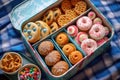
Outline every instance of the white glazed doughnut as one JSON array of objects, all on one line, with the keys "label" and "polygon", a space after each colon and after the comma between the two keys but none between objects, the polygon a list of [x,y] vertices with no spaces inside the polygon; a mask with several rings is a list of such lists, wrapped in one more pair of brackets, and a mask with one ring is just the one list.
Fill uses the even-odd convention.
[{"label": "white glazed doughnut", "polygon": [[90,29],[92,25],[92,21],[89,17],[85,16],[82,17],[78,19],[76,25],[77,23],[78,28],[81,30],[86,31]]},{"label": "white glazed doughnut", "polygon": [[103,25],[99,24],[94,24],[91,28],[89,32],[90,37],[96,40],[98,40],[102,39],[105,35],[105,27],[104,29]]},{"label": "white glazed doughnut", "polygon": [[91,39],[86,39],[82,41],[81,46],[81,47],[86,53],[88,55],[94,52],[97,48],[97,42],[95,40]]}]

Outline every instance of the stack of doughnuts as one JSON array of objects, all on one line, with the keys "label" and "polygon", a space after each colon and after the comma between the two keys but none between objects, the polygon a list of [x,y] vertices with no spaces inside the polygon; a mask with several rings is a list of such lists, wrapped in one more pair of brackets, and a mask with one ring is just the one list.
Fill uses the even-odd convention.
[{"label": "stack of doughnuts", "polygon": [[76,22],[76,24],[68,26],[67,28],[67,32],[70,36],[74,38],[77,43],[77,45],[78,43],[83,50],[84,50],[87,55],[88,55],[94,52],[97,48],[97,47],[101,45],[108,40],[108,37],[107,37],[110,32],[109,28],[103,25],[105,24],[102,23],[102,19],[98,17],[94,11],[90,11],[87,15],[88,16],[83,16],[79,18]]},{"label": "stack of doughnuts", "polygon": [[61,57],[61,56],[60,52],[54,49],[54,45],[53,44],[50,40],[45,40],[47,41],[43,41],[39,44],[38,49],[39,54],[44,58],[45,62],[49,68],[50,66],[51,68],[51,70],[52,74],[57,76],[61,75],[66,72],[69,68],[69,67],[68,63],[64,61]]},{"label": "stack of doughnuts", "polygon": [[69,61],[73,64],[75,64],[80,61],[83,57],[82,53],[80,51],[76,50],[76,48],[74,44],[70,42],[69,43],[69,39],[66,33],[64,32],[62,32],[57,35],[55,40],[60,47],[61,47],[64,54],[68,57]]}]

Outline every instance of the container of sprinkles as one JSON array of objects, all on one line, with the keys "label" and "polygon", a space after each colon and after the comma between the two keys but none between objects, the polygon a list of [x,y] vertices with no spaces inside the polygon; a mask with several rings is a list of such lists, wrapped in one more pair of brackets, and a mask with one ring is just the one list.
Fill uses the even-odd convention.
[{"label": "container of sprinkles", "polygon": [[18,80],[40,80],[41,78],[41,71],[38,66],[37,66],[34,64],[27,64],[23,66],[18,72]]}]

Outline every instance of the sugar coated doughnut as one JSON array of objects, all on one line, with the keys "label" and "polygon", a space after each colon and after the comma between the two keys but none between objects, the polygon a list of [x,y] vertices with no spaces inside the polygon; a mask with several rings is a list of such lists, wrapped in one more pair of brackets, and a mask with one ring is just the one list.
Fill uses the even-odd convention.
[{"label": "sugar coated doughnut", "polygon": [[81,47],[86,53],[88,55],[94,52],[97,48],[97,42],[95,40],[91,39],[87,39],[83,41],[82,40]]},{"label": "sugar coated doughnut", "polygon": [[97,19],[96,17],[93,21],[94,24],[102,24],[102,20],[101,19],[97,17]]},{"label": "sugar coated doughnut", "polygon": [[100,24],[94,24],[91,28],[89,32],[90,37],[96,40],[98,40],[102,39],[105,35],[105,28]]},{"label": "sugar coated doughnut", "polygon": [[67,62],[63,61],[60,61],[58,62],[54,65],[53,66],[51,70],[52,74],[56,76],[59,76],[65,73],[69,68],[69,66]]},{"label": "sugar coated doughnut", "polygon": [[76,42],[79,44],[81,44],[82,41],[86,39],[88,39],[88,34],[85,32],[79,32],[76,37]]},{"label": "sugar coated doughnut", "polygon": [[88,17],[93,20],[96,16],[95,12],[91,11],[88,13]]},{"label": "sugar coated doughnut", "polygon": [[48,40],[41,42],[38,47],[38,52],[43,56],[45,56],[49,54],[54,48],[54,46],[52,42],[50,41],[46,41]]},{"label": "sugar coated doughnut", "polygon": [[75,37],[78,33],[78,28],[74,25],[72,25],[67,28],[67,32],[70,36]]},{"label": "sugar coated doughnut", "polygon": [[92,21],[89,17],[85,16],[82,17],[78,19],[76,25],[77,23],[78,28],[81,30],[86,31],[90,29],[92,25]]},{"label": "sugar coated doughnut", "polygon": [[52,66],[56,64],[56,63],[60,61],[61,57],[60,53],[58,52],[60,51],[54,50],[52,51],[45,57],[45,61],[48,66]]}]

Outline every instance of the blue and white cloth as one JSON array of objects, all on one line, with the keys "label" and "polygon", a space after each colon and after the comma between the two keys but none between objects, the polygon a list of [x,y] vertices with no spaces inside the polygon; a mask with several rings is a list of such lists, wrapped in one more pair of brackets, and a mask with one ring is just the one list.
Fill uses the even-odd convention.
[{"label": "blue and white cloth", "polygon": [[[115,31],[115,33],[113,37],[111,42],[111,46],[110,50],[109,50],[105,53],[104,53],[100,56],[95,59],[94,60],[94,61],[89,64],[88,65],[88,66],[81,70],[75,75],[70,79],[73,80],[120,80],[120,0],[91,0],[91,1],[102,13],[109,21],[112,25]],[[19,31],[15,30],[12,25],[11,23],[8,15],[9,13],[13,8],[16,5],[23,1],[24,0],[0,0],[0,58],[5,52],[12,51],[24,53],[26,52],[26,49],[21,38]],[[44,78],[43,76],[43,80],[47,80]]]}]

